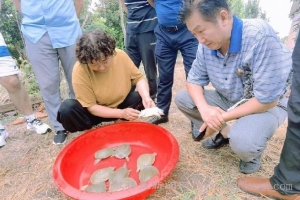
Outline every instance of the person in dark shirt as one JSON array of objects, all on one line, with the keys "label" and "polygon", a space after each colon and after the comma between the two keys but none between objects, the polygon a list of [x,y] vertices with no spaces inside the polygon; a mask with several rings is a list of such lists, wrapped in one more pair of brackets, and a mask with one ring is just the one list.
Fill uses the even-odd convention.
[{"label": "person in dark shirt", "polygon": [[150,94],[153,99],[156,97],[157,91],[157,69],[155,55],[155,50],[156,38],[154,33],[154,29],[157,24],[157,19],[155,9],[145,0],[119,0],[122,4],[123,10],[127,13],[126,28],[125,50],[138,69],[142,61],[145,73],[149,86],[150,90]]}]

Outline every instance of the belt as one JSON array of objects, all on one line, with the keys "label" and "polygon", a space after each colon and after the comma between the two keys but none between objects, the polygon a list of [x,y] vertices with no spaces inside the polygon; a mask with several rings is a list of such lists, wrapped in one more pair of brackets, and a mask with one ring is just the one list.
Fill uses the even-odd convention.
[{"label": "belt", "polygon": [[169,28],[169,26],[165,26],[161,25],[163,28],[169,32],[174,32],[186,27],[186,25],[185,24],[181,24],[181,25],[174,26],[170,26]]}]

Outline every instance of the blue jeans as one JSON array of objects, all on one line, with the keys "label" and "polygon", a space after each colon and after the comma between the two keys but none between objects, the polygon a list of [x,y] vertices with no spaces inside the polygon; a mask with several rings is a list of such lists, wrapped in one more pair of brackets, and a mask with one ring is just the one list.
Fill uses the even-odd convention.
[{"label": "blue jeans", "polygon": [[156,44],[155,53],[157,60],[159,76],[158,79],[157,108],[158,107],[163,110],[165,115],[168,115],[171,102],[172,98],[172,89],[174,78],[174,71],[177,55],[179,50],[182,54],[185,71],[186,77],[189,71],[196,56],[196,52],[198,47],[198,42],[196,38],[189,32],[186,26],[184,26],[180,29],[176,31],[172,32],[167,31],[162,25],[158,24],[154,31],[157,39]]}]

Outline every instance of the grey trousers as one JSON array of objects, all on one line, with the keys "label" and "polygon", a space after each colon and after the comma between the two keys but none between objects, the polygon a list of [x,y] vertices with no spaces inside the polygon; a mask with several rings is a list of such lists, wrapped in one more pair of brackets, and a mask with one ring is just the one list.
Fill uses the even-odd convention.
[{"label": "grey trousers", "polygon": [[[247,115],[236,120],[230,131],[228,135],[230,146],[240,159],[245,162],[249,162],[255,159],[259,159],[266,146],[267,141],[272,137],[278,127],[283,123],[287,116],[287,112],[283,109],[279,107],[275,107],[263,113]],[[194,123],[195,126],[199,129],[203,122],[200,114],[196,106],[187,91],[182,91],[177,94],[175,98],[175,102],[179,110]],[[216,106],[226,110],[235,103],[230,102],[220,94],[214,90],[204,90],[204,95],[206,100],[208,104],[212,106]]]},{"label": "grey trousers", "polygon": [[72,72],[74,65],[76,61],[75,50],[75,43],[74,45],[62,48],[53,48],[49,35],[46,32],[41,39],[35,44],[33,43],[23,34],[26,46],[26,52],[34,71],[45,105],[50,121],[56,131],[64,130],[63,126],[57,120],[57,113],[59,108],[62,101],[60,91],[60,76],[59,59],[62,65],[69,88],[69,92],[70,98],[75,98],[71,80],[72,76]]}]

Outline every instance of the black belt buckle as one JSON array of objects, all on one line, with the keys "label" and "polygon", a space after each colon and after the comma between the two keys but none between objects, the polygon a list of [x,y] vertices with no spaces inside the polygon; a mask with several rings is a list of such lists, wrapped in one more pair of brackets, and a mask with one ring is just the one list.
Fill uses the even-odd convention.
[{"label": "black belt buckle", "polygon": [[169,32],[174,32],[179,30],[183,27],[185,26],[183,25],[179,25],[177,26],[167,27],[163,27]]}]

